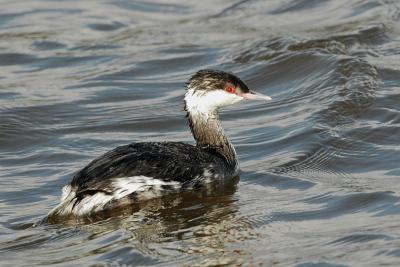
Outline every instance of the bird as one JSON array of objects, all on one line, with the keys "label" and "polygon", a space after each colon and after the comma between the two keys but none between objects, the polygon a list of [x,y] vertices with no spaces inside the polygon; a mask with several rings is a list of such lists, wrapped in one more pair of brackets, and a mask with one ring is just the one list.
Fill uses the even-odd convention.
[{"label": "bird", "polygon": [[73,176],[69,184],[63,187],[60,203],[48,213],[48,217],[61,216],[78,216],[89,215],[123,205],[128,205],[174,193],[179,193],[200,188],[215,181],[221,181],[233,178],[239,174],[239,163],[235,149],[225,134],[218,116],[219,109],[234,104],[243,100],[271,100],[271,97],[251,91],[245,83],[234,74],[218,70],[204,69],[198,71],[188,80],[184,97],[184,109],[191,132],[196,142],[194,145],[181,142],[140,142],[116,147],[95,159]]}]

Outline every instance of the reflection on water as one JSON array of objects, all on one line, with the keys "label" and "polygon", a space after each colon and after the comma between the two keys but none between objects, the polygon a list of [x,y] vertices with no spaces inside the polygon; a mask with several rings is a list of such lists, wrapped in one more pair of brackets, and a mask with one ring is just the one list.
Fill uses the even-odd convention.
[{"label": "reflection on water", "polygon": [[[0,257],[2,266],[58,265],[128,266],[145,265],[168,266],[235,266],[239,265],[290,266],[398,266],[400,261],[399,188],[400,84],[399,4],[395,1],[362,0],[340,1],[279,0],[269,1],[185,1],[51,1],[3,1],[0,5],[0,218]],[[62,188],[74,173],[94,158],[116,146],[133,142],[166,140],[193,142],[182,111],[185,80],[200,68],[216,68],[234,72],[259,92],[273,96],[270,103],[245,103],[222,111],[223,124],[238,153],[242,170],[239,181],[181,195],[173,195],[95,217],[46,223],[45,216],[58,203]]]}]

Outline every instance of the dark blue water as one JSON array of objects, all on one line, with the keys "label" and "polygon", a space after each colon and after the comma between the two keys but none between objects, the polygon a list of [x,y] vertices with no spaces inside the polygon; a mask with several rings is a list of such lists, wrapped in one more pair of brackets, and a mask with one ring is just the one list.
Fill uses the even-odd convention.
[{"label": "dark blue water", "polygon": [[[330,266],[400,266],[400,3],[395,0],[365,0],[183,1],[9,1],[0,2],[0,266],[200,266],[296,266],[301,267]],[[234,72],[256,91],[272,96],[272,103],[248,102],[223,110],[221,117],[226,131],[239,155],[242,170],[239,183],[217,188],[211,193],[198,192],[152,201],[137,212],[124,213],[91,222],[68,224],[39,223],[59,201],[62,186],[69,182],[73,174],[97,156],[119,145],[137,141],[157,141],[164,140],[193,142],[184,117],[182,101],[185,82],[193,73],[202,68],[213,68]]]}]

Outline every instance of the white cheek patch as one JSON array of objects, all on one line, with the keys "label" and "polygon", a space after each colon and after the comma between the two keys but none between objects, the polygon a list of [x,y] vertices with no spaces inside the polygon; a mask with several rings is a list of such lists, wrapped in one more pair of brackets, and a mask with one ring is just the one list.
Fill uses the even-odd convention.
[{"label": "white cheek patch", "polygon": [[209,113],[215,111],[216,109],[236,103],[244,99],[244,98],[233,93],[228,93],[222,90],[214,90],[205,92],[203,91],[199,91],[197,92],[190,88],[185,95],[185,99],[186,105],[188,110],[195,112],[196,111],[204,113]]}]

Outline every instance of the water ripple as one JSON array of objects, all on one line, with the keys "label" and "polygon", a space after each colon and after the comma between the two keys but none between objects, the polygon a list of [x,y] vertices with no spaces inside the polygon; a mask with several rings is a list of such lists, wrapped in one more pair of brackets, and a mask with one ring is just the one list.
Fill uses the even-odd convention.
[{"label": "water ripple", "polygon": [[[400,123],[399,7],[396,1],[360,0],[342,1],[324,0],[252,1],[248,0],[232,2],[207,0],[203,3],[171,1],[48,1],[3,1],[0,16],[0,82],[0,217],[0,263],[11,266],[54,265],[114,266],[125,265],[184,266],[354,266],[397,266],[399,261],[399,161]],[[221,118],[227,134],[237,150],[242,170],[240,180],[191,193],[159,199],[95,217],[47,224],[44,219],[48,211],[58,203],[62,188],[73,174],[95,157],[119,145],[137,141],[157,141],[164,140],[193,142],[184,115],[182,99],[186,79],[199,68],[215,68],[237,73],[253,90],[273,96],[271,102],[247,102],[221,111]]]}]

